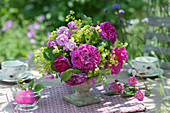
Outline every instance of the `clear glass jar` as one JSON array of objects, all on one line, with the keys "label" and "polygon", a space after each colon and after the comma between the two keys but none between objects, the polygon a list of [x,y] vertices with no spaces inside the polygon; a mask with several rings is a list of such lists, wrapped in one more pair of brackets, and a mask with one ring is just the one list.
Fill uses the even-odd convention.
[{"label": "clear glass jar", "polygon": [[22,90],[18,87],[20,86],[14,85],[16,86],[12,86],[11,89],[12,94],[14,99],[17,104],[16,108],[19,110],[24,111],[30,111],[34,110],[38,108],[37,104],[39,101],[41,97],[41,91],[43,90],[38,91],[26,90]]}]

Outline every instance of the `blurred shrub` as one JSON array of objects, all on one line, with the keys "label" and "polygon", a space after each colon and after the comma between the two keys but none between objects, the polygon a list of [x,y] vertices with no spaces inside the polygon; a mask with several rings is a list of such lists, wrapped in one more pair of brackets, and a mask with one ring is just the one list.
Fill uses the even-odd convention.
[{"label": "blurred shrub", "polygon": [[[161,0],[114,0],[116,1],[110,0],[0,0],[0,28],[3,28],[0,32],[0,44],[1,48],[0,49],[3,52],[0,52],[0,60],[18,59],[23,58],[31,58],[32,54],[31,52],[35,49],[39,48],[44,42],[46,45],[47,34],[49,31],[53,31],[57,27],[66,25],[65,20],[65,16],[68,15],[70,10],[74,10],[76,13],[76,18],[80,18],[80,14],[82,13],[93,18],[93,22],[96,23],[99,21],[103,22],[105,21],[109,21],[113,23],[117,31],[118,39],[124,43],[126,42],[129,44],[127,48],[129,55],[129,59],[132,59],[137,56],[142,56],[143,46],[145,42],[144,34],[148,27],[146,23],[141,23],[142,19],[149,16],[151,14],[153,14],[152,10],[156,9],[155,15],[158,11],[158,9],[161,10],[161,15],[166,16],[163,12],[162,8],[164,8],[164,12],[167,12],[167,1],[165,0],[159,1]],[[13,26],[2,31],[8,20],[13,20]],[[31,30],[27,27],[32,24],[36,26],[37,21],[39,25],[40,23],[40,28]],[[42,21],[39,19],[41,14],[45,14],[44,15],[45,20]],[[112,6],[117,3],[119,6],[117,9]],[[120,9],[124,11],[124,13],[119,13]],[[28,35],[36,35],[34,36],[26,36]]]}]

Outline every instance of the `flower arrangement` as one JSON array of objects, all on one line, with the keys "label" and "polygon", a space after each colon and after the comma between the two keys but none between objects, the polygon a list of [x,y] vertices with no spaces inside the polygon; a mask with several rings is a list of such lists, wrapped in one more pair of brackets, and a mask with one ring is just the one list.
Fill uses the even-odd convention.
[{"label": "flower arrangement", "polygon": [[[97,22],[99,24],[93,24],[91,18],[86,16],[82,14],[82,18],[77,20],[75,19],[73,10],[69,12],[71,13],[66,17],[66,21],[68,22],[67,26],[62,26],[53,31],[49,37],[48,42],[47,41],[48,46],[44,47],[41,47],[41,50],[35,50],[34,53],[35,58],[34,62],[37,68],[44,78],[48,79],[52,79],[60,77],[62,81],[63,81],[68,85],[72,86],[79,85],[86,82],[90,85],[93,85],[97,83],[101,83],[101,81],[104,85],[107,83],[107,79],[105,75],[114,74],[118,74],[124,63],[128,58],[127,52],[125,48],[127,44],[120,43],[117,39],[117,34],[114,26],[108,21],[103,23]],[[56,76],[53,75],[56,74]]]}]

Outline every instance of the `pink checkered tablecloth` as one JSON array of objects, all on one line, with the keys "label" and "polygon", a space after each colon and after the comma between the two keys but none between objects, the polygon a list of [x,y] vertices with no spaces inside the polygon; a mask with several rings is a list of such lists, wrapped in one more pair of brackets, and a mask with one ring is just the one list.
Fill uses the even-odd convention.
[{"label": "pink checkered tablecloth", "polygon": [[76,106],[65,101],[63,98],[64,95],[70,94],[74,92],[74,89],[71,87],[64,84],[62,84],[55,87],[49,88],[45,88],[42,92],[42,96],[38,104],[39,108],[31,112],[26,112],[20,111],[15,109],[16,105],[16,104],[13,99],[10,91],[8,92],[7,93],[7,97],[12,109],[14,113],[121,113],[130,112],[145,111],[146,109],[146,107],[134,97],[127,98],[123,98],[120,96],[107,96],[103,94],[109,91],[109,86],[108,84],[104,86],[102,85],[97,85],[93,86],[90,90],[91,93],[99,96],[102,98],[102,102],[98,104],[95,104],[83,107],[76,107]]}]

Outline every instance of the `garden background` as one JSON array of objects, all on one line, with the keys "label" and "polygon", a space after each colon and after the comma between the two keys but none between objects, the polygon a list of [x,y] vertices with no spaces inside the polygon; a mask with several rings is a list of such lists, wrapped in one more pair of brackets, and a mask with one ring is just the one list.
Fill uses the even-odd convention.
[{"label": "garden background", "polygon": [[[169,16],[169,0],[0,0],[0,54],[0,62],[5,60],[24,59],[33,59],[33,51],[47,44],[47,40],[50,33],[57,28],[62,25],[66,26],[65,17],[69,14],[70,10],[76,11],[75,17],[80,18],[82,13],[88,16],[93,18],[94,25],[98,21],[102,22],[106,21],[110,21],[115,27],[117,32],[117,39],[124,43],[128,43],[127,49],[129,57],[129,62],[133,59],[138,56],[143,56],[143,47],[145,44],[145,40],[144,33],[149,30],[148,21],[148,17],[151,15],[161,16],[164,17]],[[163,45],[169,46],[169,43],[163,43],[153,39],[152,44],[156,46]],[[162,28],[162,29],[159,28],[154,30],[157,32],[161,32],[169,34],[169,30]],[[161,60],[169,60],[170,58],[163,55],[161,56],[156,56]],[[154,52],[152,55],[154,56]]]}]

